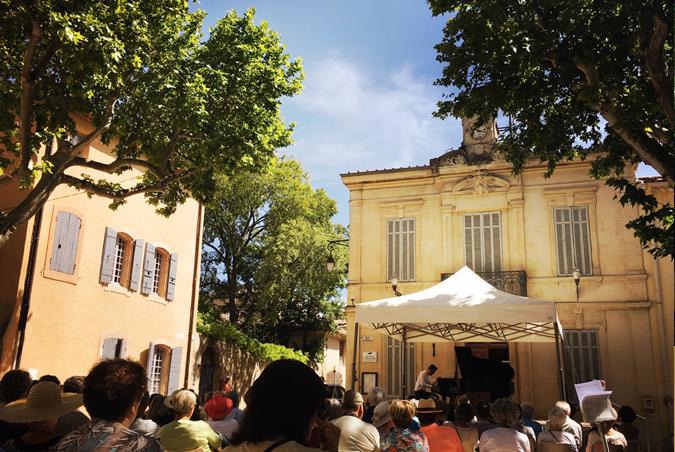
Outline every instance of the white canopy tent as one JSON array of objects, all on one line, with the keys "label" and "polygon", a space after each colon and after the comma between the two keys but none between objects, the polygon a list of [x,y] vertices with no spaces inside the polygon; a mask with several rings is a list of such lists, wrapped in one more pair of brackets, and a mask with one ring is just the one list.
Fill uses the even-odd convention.
[{"label": "white canopy tent", "polygon": [[563,385],[559,343],[561,330],[553,302],[533,299],[500,291],[488,283],[466,266],[447,279],[429,288],[410,294],[362,303],[356,306],[356,324],[370,324],[378,331],[404,342],[437,342],[441,341],[464,342],[555,342],[562,389]]}]

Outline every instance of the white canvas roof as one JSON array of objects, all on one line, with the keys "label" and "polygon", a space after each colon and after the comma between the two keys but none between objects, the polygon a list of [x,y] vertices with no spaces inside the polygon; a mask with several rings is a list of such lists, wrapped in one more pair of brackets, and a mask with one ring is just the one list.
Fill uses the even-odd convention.
[{"label": "white canvas roof", "polygon": [[438,342],[442,340],[458,342],[555,342],[556,309],[554,302],[532,299],[500,291],[488,283],[466,266],[447,279],[429,288],[411,294],[362,303],[356,306],[356,321],[362,324],[371,324],[375,329],[401,340],[405,333],[405,340],[411,342]]}]

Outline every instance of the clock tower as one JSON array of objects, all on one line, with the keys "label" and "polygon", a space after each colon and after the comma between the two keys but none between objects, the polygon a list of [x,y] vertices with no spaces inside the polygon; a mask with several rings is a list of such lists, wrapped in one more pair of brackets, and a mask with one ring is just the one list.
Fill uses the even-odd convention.
[{"label": "clock tower", "polygon": [[463,136],[462,146],[464,150],[465,157],[467,161],[473,161],[492,160],[497,136],[497,130],[495,118],[490,119],[478,128],[473,128],[477,121],[476,117],[470,118],[462,118]]}]

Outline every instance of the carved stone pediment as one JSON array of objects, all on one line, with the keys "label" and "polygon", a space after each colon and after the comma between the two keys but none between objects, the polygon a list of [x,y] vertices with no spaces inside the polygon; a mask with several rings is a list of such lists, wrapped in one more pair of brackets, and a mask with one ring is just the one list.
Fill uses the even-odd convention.
[{"label": "carved stone pediment", "polygon": [[431,159],[429,164],[434,172],[438,172],[439,167],[462,165],[478,165],[490,163],[499,160],[503,160],[502,156],[493,144],[474,144],[472,145],[464,145],[457,149],[447,151],[439,157]]},{"label": "carved stone pediment", "polygon": [[491,191],[500,190],[507,190],[511,185],[507,180],[495,175],[491,175],[484,169],[474,171],[474,174],[460,181],[454,185],[453,190],[455,193],[470,192],[476,195],[483,195]]}]

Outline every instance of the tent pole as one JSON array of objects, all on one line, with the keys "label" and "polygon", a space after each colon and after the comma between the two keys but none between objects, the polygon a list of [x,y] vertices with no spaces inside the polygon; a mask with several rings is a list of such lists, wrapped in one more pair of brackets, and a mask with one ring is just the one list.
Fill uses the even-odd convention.
[{"label": "tent pole", "polygon": [[357,371],[357,365],[358,353],[357,349],[359,342],[358,340],[359,336],[359,323],[355,321],[354,326],[354,338],[353,349],[352,372],[352,376],[351,389],[356,391],[356,385],[358,380]]},{"label": "tent pole", "polygon": [[406,386],[407,366],[407,340],[406,329],[404,326],[403,330],[402,339],[403,339],[402,344],[403,357],[402,362],[403,367],[402,378],[402,400],[407,398],[406,394],[407,390]]},{"label": "tent pole", "polygon": [[555,342],[557,362],[559,376],[560,394],[561,400],[567,401],[564,373],[562,363],[560,349],[560,336],[559,325],[556,320],[554,329],[555,331]]}]

